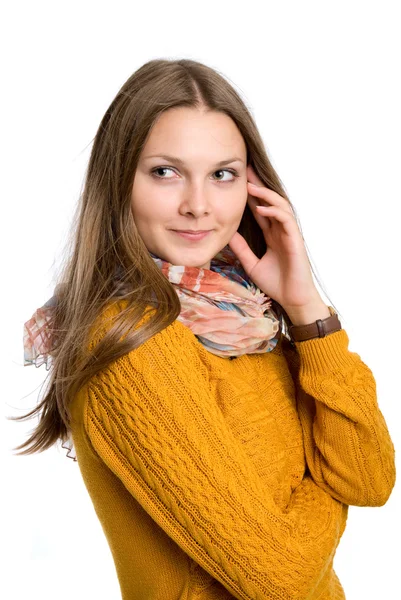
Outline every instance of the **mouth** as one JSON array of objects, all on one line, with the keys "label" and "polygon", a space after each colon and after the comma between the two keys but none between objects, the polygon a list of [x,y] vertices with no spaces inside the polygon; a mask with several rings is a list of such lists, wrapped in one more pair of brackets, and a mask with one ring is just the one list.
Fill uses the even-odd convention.
[{"label": "mouth", "polygon": [[200,231],[198,232],[188,231],[174,230],[170,230],[172,231],[185,239],[191,240],[194,241],[200,240],[204,238],[210,233],[211,233],[211,230]]}]

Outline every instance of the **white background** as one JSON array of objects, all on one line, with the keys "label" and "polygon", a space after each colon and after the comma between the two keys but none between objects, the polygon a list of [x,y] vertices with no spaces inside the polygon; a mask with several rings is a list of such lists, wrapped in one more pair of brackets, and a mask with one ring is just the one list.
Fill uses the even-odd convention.
[{"label": "white background", "polygon": [[[152,58],[193,58],[219,70],[235,85],[254,115],[270,157],[299,214],[307,246],[319,279],[343,316],[342,324],[350,339],[350,350],[357,352],[375,374],[379,403],[397,451],[400,443],[400,188],[400,105],[400,59],[401,55],[399,2],[320,1],[268,2],[92,2],[14,2],[3,8],[1,41],[2,71],[1,111],[2,195],[2,326],[1,361],[4,417],[2,423],[3,571],[0,596],[7,600],[119,599],[120,593],[112,557],[76,464],[59,447],[31,456],[14,456],[12,449],[27,438],[37,421],[11,422],[4,416],[21,415],[35,406],[46,369],[23,368],[22,325],[52,294],[55,274],[79,193],[93,138],[105,112],[120,87],[135,70]],[[400,491],[398,484],[384,507],[350,507],[347,527],[337,551],[334,566],[349,600],[395,598],[399,589]]]}]

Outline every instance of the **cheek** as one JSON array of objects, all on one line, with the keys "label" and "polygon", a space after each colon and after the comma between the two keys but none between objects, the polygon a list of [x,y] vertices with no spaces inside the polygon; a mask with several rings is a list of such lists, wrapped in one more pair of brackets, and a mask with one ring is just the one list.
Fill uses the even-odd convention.
[{"label": "cheek", "polygon": [[131,196],[131,207],[134,218],[145,220],[143,219],[155,221],[160,220],[167,216],[168,212],[168,203],[165,197],[151,185],[139,179],[134,184]]},{"label": "cheek", "polygon": [[239,222],[241,220],[246,208],[247,204],[247,199],[242,196],[233,200],[225,210],[224,213],[227,221],[235,222]]},{"label": "cheek", "polygon": [[246,209],[247,203],[242,201],[242,202],[237,204],[233,212],[232,219],[233,224],[234,222],[235,230],[237,230],[240,225],[241,222]]}]

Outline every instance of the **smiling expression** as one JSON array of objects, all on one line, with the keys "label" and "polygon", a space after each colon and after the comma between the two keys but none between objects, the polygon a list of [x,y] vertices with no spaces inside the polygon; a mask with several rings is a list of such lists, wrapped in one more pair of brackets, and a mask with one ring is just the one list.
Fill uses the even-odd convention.
[{"label": "smiling expression", "polygon": [[[163,112],[153,127],[139,158],[131,194],[131,208],[138,231],[148,250],[157,256],[175,265],[195,266],[209,269],[211,258],[226,246],[238,228],[247,203],[246,147],[243,137],[233,120],[223,112],[202,112],[197,109],[178,107]],[[207,236],[195,241],[179,236],[174,230],[210,230]]]}]

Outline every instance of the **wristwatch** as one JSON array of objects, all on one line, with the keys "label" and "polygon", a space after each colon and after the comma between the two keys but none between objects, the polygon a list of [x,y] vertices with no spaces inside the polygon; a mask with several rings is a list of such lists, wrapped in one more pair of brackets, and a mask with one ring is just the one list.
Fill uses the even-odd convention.
[{"label": "wristwatch", "polygon": [[290,326],[288,330],[292,342],[300,342],[315,338],[326,336],[342,329],[342,326],[337,314],[332,306],[328,306],[331,316],[322,320],[320,319],[310,324],[294,326],[294,325]]}]

